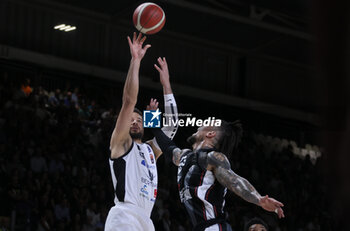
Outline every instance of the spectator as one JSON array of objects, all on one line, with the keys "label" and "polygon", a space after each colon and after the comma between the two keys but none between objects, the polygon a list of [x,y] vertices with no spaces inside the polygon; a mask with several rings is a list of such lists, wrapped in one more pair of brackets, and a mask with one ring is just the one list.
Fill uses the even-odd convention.
[{"label": "spectator", "polygon": [[97,225],[100,221],[100,214],[97,209],[96,204],[95,202],[91,202],[86,210],[86,217],[87,215],[89,222],[90,220],[90,224],[94,227],[98,226]]},{"label": "spectator", "polygon": [[30,79],[28,78],[26,78],[24,82],[21,86],[21,89],[22,91],[25,95],[27,97],[33,92],[33,88],[30,85]]},{"label": "spectator", "polygon": [[76,87],[71,95],[71,101],[73,105],[77,108],[79,105],[79,89],[80,88]]},{"label": "spectator", "polygon": [[244,227],[244,231],[269,231],[268,226],[262,219],[255,217],[247,221]]},{"label": "spectator", "polygon": [[30,159],[30,163],[31,169],[34,173],[42,173],[47,171],[47,166],[45,158],[42,155],[42,149],[40,148],[36,148],[36,150],[34,154]]},{"label": "spectator", "polygon": [[49,173],[60,173],[64,172],[64,166],[62,161],[60,160],[59,156],[60,155],[56,153],[52,155],[51,158],[49,165]]},{"label": "spectator", "polygon": [[55,216],[58,221],[62,221],[61,220],[68,222],[70,221],[70,211],[68,202],[66,198],[63,198],[60,203],[55,205]]}]

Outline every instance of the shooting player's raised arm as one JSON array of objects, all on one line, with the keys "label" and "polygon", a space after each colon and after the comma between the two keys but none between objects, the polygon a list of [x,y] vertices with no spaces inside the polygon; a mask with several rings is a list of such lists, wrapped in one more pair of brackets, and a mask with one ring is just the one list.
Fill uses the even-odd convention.
[{"label": "shooting player's raised arm", "polygon": [[143,46],[146,37],[142,37],[141,32],[136,38],[136,34],[134,32],[132,42],[129,36],[127,39],[130,47],[131,59],[129,68],[123,91],[122,106],[114,129],[110,140],[111,158],[117,158],[124,154],[130,147],[132,143],[132,140],[129,134],[131,122],[132,114],[135,106],[137,102],[138,91],[139,87],[139,70],[141,61],[150,45]]}]

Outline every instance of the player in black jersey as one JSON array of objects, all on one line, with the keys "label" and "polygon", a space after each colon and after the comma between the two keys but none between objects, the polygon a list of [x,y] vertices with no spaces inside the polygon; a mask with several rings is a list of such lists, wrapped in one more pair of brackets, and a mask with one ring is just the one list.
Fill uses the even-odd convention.
[{"label": "player in black jersey", "polygon": [[285,217],[282,208],[283,204],[276,200],[267,196],[261,196],[253,186],[245,179],[232,171],[231,167],[226,155],[232,154],[234,150],[240,141],[242,134],[242,130],[240,122],[229,123],[222,120],[221,125],[217,127],[211,126],[202,126],[187,140],[191,143],[193,150],[185,149],[181,150],[159,129],[153,129],[154,134],[159,145],[165,156],[171,157],[174,164],[178,166],[178,173],[177,180],[181,201],[184,205],[191,219],[195,231],[203,230],[207,231],[216,230],[232,230],[229,224],[225,221],[223,209],[225,202],[224,198],[227,190],[228,189],[247,201],[255,204],[270,212],[275,212],[279,218]]}]

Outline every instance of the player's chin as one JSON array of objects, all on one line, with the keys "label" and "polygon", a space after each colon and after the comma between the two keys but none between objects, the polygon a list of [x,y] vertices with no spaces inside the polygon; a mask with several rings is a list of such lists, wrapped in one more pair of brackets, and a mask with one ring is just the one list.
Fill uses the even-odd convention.
[{"label": "player's chin", "polygon": [[143,133],[138,131],[136,132],[130,131],[130,135],[132,139],[142,139],[143,135]]},{"label": "player's chin", "polygon": [[187,143],[191,144],[189,145],[194,145],[192,144],[196,143],[197,139],[195,135],[191,135],[193,136],[188,137],[186,141],[187,141]]}]

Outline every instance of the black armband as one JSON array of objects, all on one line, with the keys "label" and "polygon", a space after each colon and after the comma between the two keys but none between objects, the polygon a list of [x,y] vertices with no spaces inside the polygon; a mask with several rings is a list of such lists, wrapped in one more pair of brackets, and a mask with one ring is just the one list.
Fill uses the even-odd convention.
[{"label": "black armband", "polygon": [[163,154],[165,154],[166,158],[170,157],[171,158],[173,154],[173,150],[177,148],[178,148],[174,142],[168,137],[166,136],[162,130],[158,128],[153,128],[152,131],[161,150],[162,150]]}]

